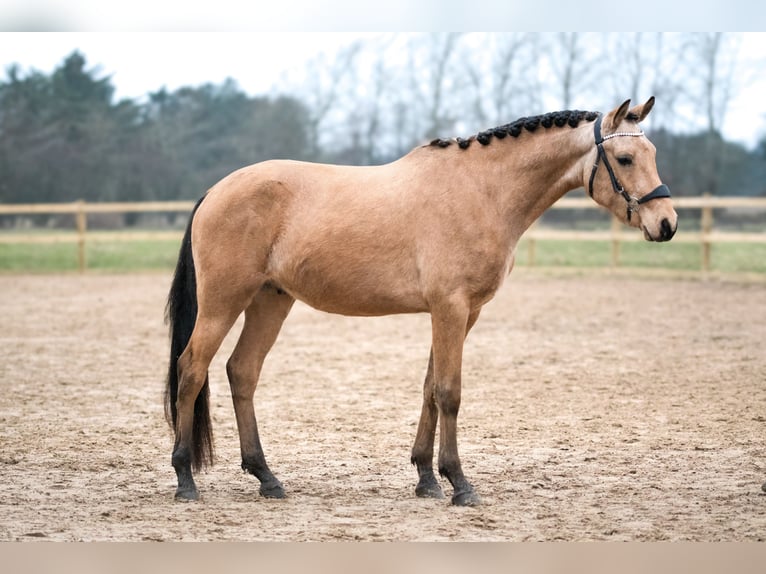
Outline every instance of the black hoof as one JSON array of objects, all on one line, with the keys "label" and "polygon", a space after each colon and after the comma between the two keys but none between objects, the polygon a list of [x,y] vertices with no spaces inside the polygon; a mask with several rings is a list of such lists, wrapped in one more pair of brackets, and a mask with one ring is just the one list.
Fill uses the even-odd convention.
[{"label": "black hoof", "polygon": [[259,492],[263,497],[268,498],[282,499],[286,497],[285,492],[281,484],[277,479],[273,482],[267,483],[262,483],[259,489]]},{"label": "black hoof", "polygon": [[199,500],[199,494],[196,488],[183,488],[183,489],[179,487],[176,491],[175,496],[175,500],[182,501],[195,501]]},{"label": "black hoof", "polygon": [[766,482],[764,482],[761,487],[762,491],[766,492]]},{"label": "black hoof", "polygon": [[416,487],[415,492],[417,497],[426,498],[443,499],[445,496],[440,485],[432,475],[431,480],[421,480]]},{"label": "black hoof", "polygon": [[465,490],[460,492],[456,492],[453,496],[451,501],[453,505],[458,506],[464,506],[473,507],[481,505],[481,500],[479,496],[472,490]]}]

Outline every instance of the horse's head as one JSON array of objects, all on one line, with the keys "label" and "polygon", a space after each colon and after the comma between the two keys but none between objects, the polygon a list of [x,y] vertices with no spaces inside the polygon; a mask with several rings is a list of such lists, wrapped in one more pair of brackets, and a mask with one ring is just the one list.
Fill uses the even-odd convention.
[{"label": "horse's head", "polygon": [[599,115],[594,125],[594,141],[593,164],[587,168],[584,177],[590,194],[597,203],[606,207],[626,224],[643,230],[644,236],[648,241],[669,241],[677,230],[677,215],[672,205],[669,189],[661,183],[657,170],[655,158],[656,150],[637,125],[648,115],[654,104],[653,96],[644,104],[629,108],[630,100],[603,116]]}]

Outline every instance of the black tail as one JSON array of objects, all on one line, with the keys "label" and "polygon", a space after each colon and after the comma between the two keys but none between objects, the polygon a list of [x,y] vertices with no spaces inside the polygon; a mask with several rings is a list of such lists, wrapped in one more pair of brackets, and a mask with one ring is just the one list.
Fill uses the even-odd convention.
[{"label": "black tail", "polygon": [[[165,393],[165,416],[175,431],[177,419],[176,403],[178,390],[178,376],[177,367],[178,359],[185,349],[191,336],[197,316],[197,301],[195,269],[192,252],[191,239],[192,222],[195,214],[204,197],[194,207],[181,245],[177,265],[168,297],[165,314],[165,319],[170,331],[170,355],[167,382]],[[209,386],[207,376],[204,385],[196,399],[194,408],[192,450],[191,455],[192,468],[196,471],[213,463],[214,454],[209,407]]]}]

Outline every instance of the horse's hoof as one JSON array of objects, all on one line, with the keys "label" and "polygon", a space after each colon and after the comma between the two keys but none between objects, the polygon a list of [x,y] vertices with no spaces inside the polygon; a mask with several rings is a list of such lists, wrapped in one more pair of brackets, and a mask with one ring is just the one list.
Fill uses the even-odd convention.
[{"label": "horse's hoof", "polygon": [[472,490],[465,490],[460,492],[455,493],[452,498],[452,504],[456,506],[464,506],[473,507],[481,505],[481,500],[479,496]]},{"label": "horse's hoof", "polygon": [[444,494],[440,485],[432,472],[426,472],[421,475],[415,490],[416,496],[423,498],[429,498],[442,499],[444,498]]},{"label": "horse's hoof", "polygon": [[416,496],[422,498],[428,498],[441,499],[445,498],[445,496],[440,485],[434,482],[433,484],[418,484],[415,490]]},{"label": "horse's hoof", "polygon": [[762,491],[766,492],[766,482],[764,482],[761,487]]},{"label": "horse's hoof", "polygon": [[259,491],[262,497],[269,498],[282,499],[286,497],[284,489],[279,481],[272,482],[274,483],[261,484]]},{"label": "horse's hoof", "polygon": [[195,501],[199,500],[199,494],[196,488],[188,489],[190,488],[177,488],[175,495],[175,500],[180,501]]}]

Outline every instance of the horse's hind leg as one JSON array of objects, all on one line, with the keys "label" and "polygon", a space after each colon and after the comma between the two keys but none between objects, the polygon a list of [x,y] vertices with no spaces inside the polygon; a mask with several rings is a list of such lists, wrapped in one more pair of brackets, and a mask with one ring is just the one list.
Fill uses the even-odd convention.
[{"label": "horse's hind leg", "polygon": [[273,498],[283,498],[285,494],[281,484],[268,467],[259,437],[253,402],[254,394],[265,357],[273,345],[284,321],[295,301],[291,296],[267,284],[261,289],[245,312],[245,324],[235,349],[227,364],[227,372],[229,379],[240,439],[242,462],[242,468],[257,477],[261,484],[259,491],[262,496]]},{"label": "horse's hind leg", "polygon": [[177,474],[178,484],[175,497],[182,500],[197,500],[199,496],[192,474],[192,466],[201,467],[200,461],[195,459],[195,448],[194,444],[195,404],[197,397],[207,381],[209,364],[240,312],[216,315],[207,315],[202,309],[196,321],[194,330],[186,348],[178,360],[179,385],[176,404],[177,408],[176,436],[172,456],[172,464]]}]

